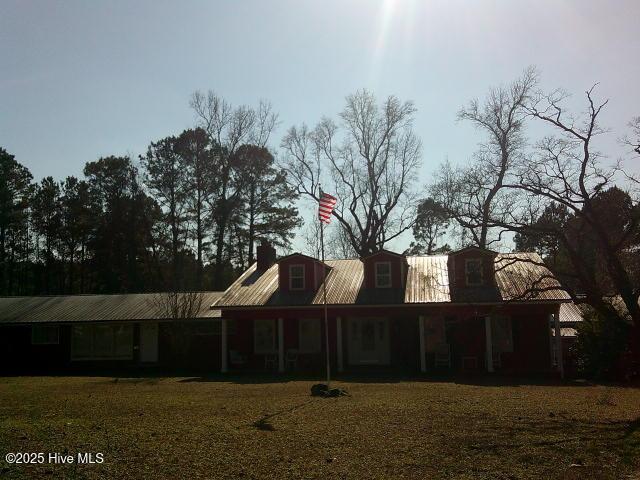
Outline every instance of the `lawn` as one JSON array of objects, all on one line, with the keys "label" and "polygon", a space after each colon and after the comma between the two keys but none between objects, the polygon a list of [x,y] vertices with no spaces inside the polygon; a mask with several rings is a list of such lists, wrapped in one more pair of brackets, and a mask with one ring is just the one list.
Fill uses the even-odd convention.
[{"label": "lawn", "polygon": [[[230,380],[186,378],[153,378],[19,377],[0,380],[0,478],[458,478],[462,479],[585,478],[637,478],[640,459],[640,389],[613,386],[521,384],[488,385],[481,382],[340,382],[336,385],[347,389],[351,396],[327,399],[309,397],[310,381],[263,382],[244,377]],[[105,462],[91,465],[8,465],[4,460],[5,452],[103,453]]]}]

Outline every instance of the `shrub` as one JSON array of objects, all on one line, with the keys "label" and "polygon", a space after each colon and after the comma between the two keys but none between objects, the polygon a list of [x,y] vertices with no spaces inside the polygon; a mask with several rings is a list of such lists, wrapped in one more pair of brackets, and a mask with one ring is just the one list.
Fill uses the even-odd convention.
[{"label": "shrub", "polygon": [[631,325],[616,316],[604,316],[589,308],[585,310],[584,319],[577,327],[577,337],[573,350],[579,372],[589,378],[602,379],[611,379],[619,376],[624,372],[620,371],[622,358],[628,345],[628,341]]}]

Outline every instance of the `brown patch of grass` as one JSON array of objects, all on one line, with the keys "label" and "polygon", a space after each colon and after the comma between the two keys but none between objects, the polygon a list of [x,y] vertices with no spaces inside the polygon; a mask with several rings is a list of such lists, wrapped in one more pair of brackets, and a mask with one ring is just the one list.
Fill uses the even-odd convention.
[{"label": "brown patch of grass", "polygon": [[371,383],[334,383],[350,392],[348,397],[324,399],[309,397],[311,382],[297,381],[274,383],[182,382],[175,378],[122,380],[96,378],[35,377],[31,378],[0,378],[0,455],[9,452],[103,452],[106,462],[100,465],[8,465],[0,459],[0,478],[261,478],[449,478],[470,479],[583,478],[622,479],[637,469],[640,450],[640,390],[611,386],[508,385],[494,386],[423,382]]}]

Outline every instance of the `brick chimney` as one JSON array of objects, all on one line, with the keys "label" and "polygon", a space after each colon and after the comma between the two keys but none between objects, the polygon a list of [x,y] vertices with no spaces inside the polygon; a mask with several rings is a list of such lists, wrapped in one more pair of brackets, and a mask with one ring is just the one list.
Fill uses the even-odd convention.
[{"label": "brick chimney", "polygon": [[263,272],[267,270],[275,263],[276,259],[276,249],[267,242],[263,241],[257,248],[256,254],[257,262],[257,270]]}]

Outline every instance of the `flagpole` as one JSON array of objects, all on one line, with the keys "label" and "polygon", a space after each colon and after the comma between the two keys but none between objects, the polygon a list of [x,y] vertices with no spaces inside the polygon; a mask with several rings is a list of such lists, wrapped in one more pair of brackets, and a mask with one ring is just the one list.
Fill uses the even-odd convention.
[{"label": "flagpole", "polygon": [[323,284],[323,293],[325,337],[326,359],[327,388],[327,390],[330,390],[330,355],[329,344],[328,321],[328,313],[326,293],[326,276],[327,276],[325,263],[324,242],[324,222],[320,220],[321,232],[320,238],[321,242],[321,258],[323,266],[324,271]]}]

